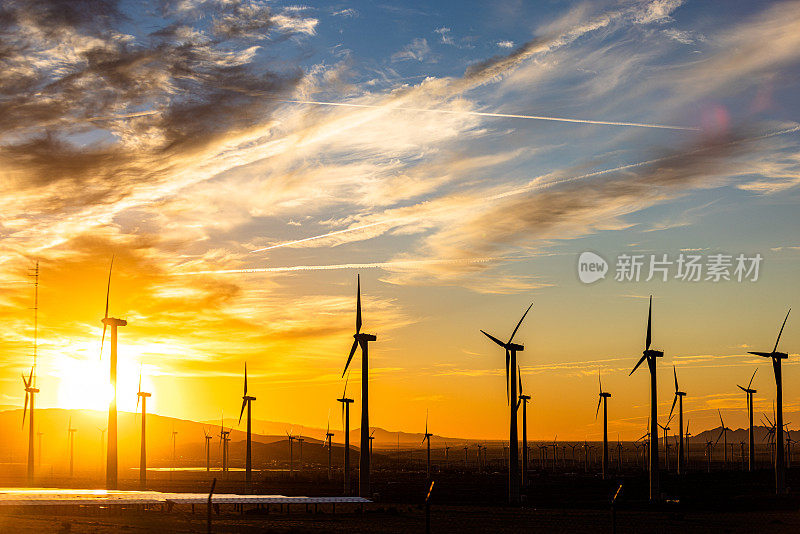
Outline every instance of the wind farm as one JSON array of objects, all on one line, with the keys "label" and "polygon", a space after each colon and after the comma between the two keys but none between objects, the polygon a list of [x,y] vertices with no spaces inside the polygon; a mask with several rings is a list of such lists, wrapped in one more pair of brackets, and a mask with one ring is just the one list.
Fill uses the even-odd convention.
[{"label": "wind farm", "polygon": [[796,532],[800,527],[800,330],[791,311],[800,297],[800,209],[800,0],[720,3],[683,0],[520,2],[354,2],[296,4],[282,0],[12,1],[0,4],[0,323],[0,532],[482,532]]}]

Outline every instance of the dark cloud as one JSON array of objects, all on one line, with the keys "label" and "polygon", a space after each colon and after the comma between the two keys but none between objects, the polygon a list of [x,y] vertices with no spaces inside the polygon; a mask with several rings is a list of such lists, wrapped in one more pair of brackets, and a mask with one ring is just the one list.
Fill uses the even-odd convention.
[{"label": "dark cloud", "polygon": [[693,188],[715,187],[720,185],[720,179],[736,173],[738,159],[753,153],[762,137],[750,131],[740,131],[716,137],[699,139],[697,143],[680,149],[653,155],[651,163],[572,181],[566,175],[561,183],[546,188],[534,187],[492,202],[489,208],[480,211],[453,230],[435,234],[428,239],[428,246],[440,256],[445,253],[452,257],[492,254],[510,245],[529,242],[533,239],[565,238],[583,235],[592,229],[603,228],[617,218],[676,197]]},{"label": "dark cloud", "polygon": [[[114,202],[137,184],[168,180],[176,159],[187,158],[232,134],[268,120],[276,101],[257,96],[265,91],[278,96],[291,90],[302,77],[302,70],[267,56],[271,47],[291,33],[291,24],[275,25],[269,8],[245,2],[206,2],[191,12],[182,12],[167,2],[135,3],[136,15],[123,12],[132,6],[111,0],[6,1],[0,9],[0,64],[4,71],[0,84],[0,175],[17,190],[30,190],[56,183],[62,186],[59,194],[42,199],[40,210],[57,210],[92,202]],[[128,35],[131,26],[154,28],[146,35]],[[142,112],[151,113],[122,120],[112,118]],[[166,20],[151,13],[171,14]]]}]

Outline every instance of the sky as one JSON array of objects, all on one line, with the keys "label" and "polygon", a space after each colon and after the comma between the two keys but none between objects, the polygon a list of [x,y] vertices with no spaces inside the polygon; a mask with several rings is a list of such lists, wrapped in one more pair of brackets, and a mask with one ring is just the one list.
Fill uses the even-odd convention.
[{"label": "sky", "polygon": [[[140,370],[151,412],[204,421],[239,412],[245,360],[255,419],[338,429],[342,373],[354,332],[356,276],[361,275],[364,331],[378,336],[370,346],[370,424],[390,430],[422,432],[428,411],[430,428],[437,435],[502,439],[508,428],[504,355],[479,329],[506,340],[529,304],[534,304],[516,336],[524,390],[533,397],[528,410],[529,435],[536,439],[598,439],[603,425],[595,418],[599,372],[609,399],[609,432],[633,440],[646,431],[649,380],[644,368],[629,376],[643,349],[649,295],[653,295],[653,345],[666,353],[659,363],[659,415],[666,422],[673,397],[673,365],[686,395],[684,408],[692,433],[719,425],[718,409],[731,429],[746,425],[744,386],[754,371],[756,418],[770,411],[776,390],[769,361],[746,352],[771,349],[787,310],[798,302],[800,162],[800,2],[712,2],[668,0],[625,2],[329,2],[311,3],[224,1],[10,0],[0,8],[0,172],[0,351],[0,406],[19,406],[25,397],[20,375],[33,365],[33,266],[39,262],[37,387],[39,407],[99,408],[108,400],[108,340],[100,354],[107,275],[114,255],[109,314],[129,321],[119,332],[119,407],[134,411]],[[790,355],[784,370],[784,404],[791,429],[800,424],[799,319],[790,314],[779,348]],[[579,255],[590,251],[608,263],[604,279],[581,281]],[[705,269],[697,282],[679,277],[679,262],[693,257]],[[616,278],[622,261],[634,256],[643,262],[641,277]],[[353,372],[347,386],[358,414],[360,377]],[[650,275],[651,260],[666,256],[667,273]],[[730,279],[713,276],[714,262]]]}]

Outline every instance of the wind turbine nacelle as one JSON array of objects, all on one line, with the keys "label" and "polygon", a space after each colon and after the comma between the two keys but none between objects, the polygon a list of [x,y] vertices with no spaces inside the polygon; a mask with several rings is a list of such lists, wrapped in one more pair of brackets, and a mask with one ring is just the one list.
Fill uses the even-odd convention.
[{"label": "wind turbine nacelle", "polygon": [[120,319],[109,317],[101,320],[102,323],[108,326],[127,326],[127,321],[123,319]]},{"label": "wind turbine nacelle", "polygon": [[360,333],[358,334],[354,334],[354,338],[360,341],[376,341],[377,337],[376,336],[371,334]]},{"label": "wind turbine nacelle", "polygon": [[654,357],[663,357],[664,355],[663,351],[649,349],[644,351],[643,350],[643,354],[647,356]]},{"label": "wind turbine nacelle", "polygon": [[506,345],[506,347],[509,351],[520,352],[524,351],[524,346],[522,345],[517,344],[513,343],[510,343]]},{"label": "wind turbine nacelle", "polygon": [[151,393],[142,392],[138,392],[137,395],[140,397],[145,397],[143,398],[151,397]]}]

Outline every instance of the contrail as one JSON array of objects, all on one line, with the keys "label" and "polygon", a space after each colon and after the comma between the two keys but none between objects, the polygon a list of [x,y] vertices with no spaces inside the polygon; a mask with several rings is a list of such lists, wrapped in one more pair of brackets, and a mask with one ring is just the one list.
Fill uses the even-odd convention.
[{"label": "contrail", "polygon": [[357,227],[348,228],[324,234],[288,242],[285,242],[251,251],[251,253],[259,252],[272,249],[310,241],[344,233],[388,223],[388,221],[381,221]]},{"label": "contrail", "polygon": [[[641,167],[690,155],[698,151],[691,151],[683,153],[670,155],[648,160],[623,165],[612,168],[604,169],[583,174],[555,180],[545,183],[537,184],[532,182],[523,186],[487,197],[485,201],[492,201],[534,190],[546,189],[566,183],[583,180],[612,173]],[[287,242],[252,251],[257,252],[270,249],[314,240],[334,235],[346,233],[373,226],[384,224],[390,225],[399,222],[396,220],[388,220],[340,230],[299,240]],[[800,125],[756,136],[750,138],[733,141],[733,144],[745,141],[755,140],[793,133],[800,131]]]},{"label": "contrail", "polygon": [[302,100],[280,100],[283,102],[310,105],[358,108],[385,109],[396,111],[425,112],[447,114],[457,114],[488,117],[509,118],[577,123],[613,126],[626,126],[689,131],[700,131],[700,128],[670,125],[628,122],[610,121],[531,115],[511,114],[462,110],[453,110],[422,108],[402,107],[395,107],[365,104],[326,102]]},{"label": "contrail", "polygon": [[272,273],[302,271],[331,270],[377,268],[395,267],[439,264],[484,263],[495,261],[522,259],[529,256],[515,256],[513,257],[487,257],[464,259],[447,259],[413,260],[365,263],[357,263],[326,265],[305,265],[281,267],[250,268],[242,269],[214,270],[208,270],[179,273],[173,273],[173,275],[226,274],[249,273]]}]

